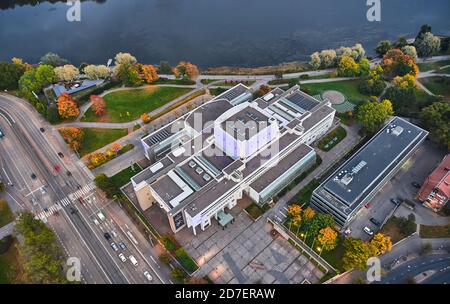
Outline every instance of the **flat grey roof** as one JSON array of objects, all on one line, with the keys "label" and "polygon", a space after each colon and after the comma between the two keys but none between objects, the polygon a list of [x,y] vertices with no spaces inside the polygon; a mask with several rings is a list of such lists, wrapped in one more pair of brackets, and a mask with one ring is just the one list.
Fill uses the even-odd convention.
[{"label": "flat grey roof", "polygon": [[[343,204],[352,209],[356,208],[361,200],[374,188],[378,185],[385,176],[389,174],[396,165],[420,142],[429,134],[426,131],[396,116],[376,135],[338,169],[320,186],[339,199]],[[404,130],[398,135],[392,134],[401,129],[400,128]]]},{"label": "flat grey roof", "polygon": [[[248,140],[251,136],[255,135],[269,125],[269,117],[254,108],[250,107],[246,107],[222,122],[222,128],[234,138],[241,140]],[[257,130],[255,130],[255,125],[256,127]]]},{"label": "flat grey roof", "polygon": [[311,115],[302,122],[302,126],[304,127],[305,131],[307,131],[317,125],[318,121],[319,122],[332,113],[336,111],[335,110],[327,105],[326,104],[322,104],[322,106],[311,113]]},{"label": "flat grey roof", "polygon": [[213,144],[213,145],[209,146],[204,150],[203,150],[201,154],[201,158],[205,159],[208,163],[212,165],[219,173],[233,162],[234,162],[234,159],[228,156],[221,150]]},{"label": "flat grey roof", "polygon": [[188,115],[186,119],[186,123],[188,124],[198,132],[200,132],[211,125],[213,125],[215,120],[221,115],[225,112],[233,107],[228,100],[224,99],[215,99],[195,109],[192,113]]},{"label": "flat grey roof", "polygon": [[147,181],[150,182],[159,176],[163,173],[166,173],[172,166],[174,164],[172,160],[166,157],[164,157],[159,161],[163,166],[163,168],[155,172],[152,172],[151,169],[157,162],[151,165],[131,178],[131,180],[138,184],[143,181]]},{"label": "flat grey roof", "polygon": [[173,199],[182,193],[183,193],[183,191],[177,184],[177,183],[172,180],[169,175],[164,175],[163,177],[151,184],[151,188],[168,204]]},{"label": "flat grey roof", "polygon": [[175,134],[179,131],[184,128],[184,122],[181,120],[177,120],[163,128],[144,138],[143,141],[150,147],[163,141]]},{"label": "flat grey roof", "polygon": [[290,168],[297,163],[312,151],[314,151],[314,149],[304,144],[302,144],[295,149],[285,157],[279,161],[275,167],[273,167],[263,174],[256,180],[249,186],[259,193],[271,184],[279,177]]}]

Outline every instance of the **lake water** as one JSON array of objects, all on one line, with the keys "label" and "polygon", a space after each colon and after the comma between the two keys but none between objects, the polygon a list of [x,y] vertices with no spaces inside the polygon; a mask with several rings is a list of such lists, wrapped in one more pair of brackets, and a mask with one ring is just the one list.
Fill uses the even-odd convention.
[{"label": "lake water", "polygon": [[0,0],[0,60],[8,60],[14,56],[23,58],[30,62],[37,62],[42,55],[50,51],[57,53],[76,64],[81,62],[104,63],[120,51],[132,52],[141,62],[157,63],[161,60],[167,60],[174,64],[183,59],[191,61],[202,67],[227,65],[242,66],[256,66],[308,59],[311,52],[326,48],[334,48],[342,45],[349,46],[360,41],[369,53],[373,55],[373,49],[380,39],[395,39],[398,35],[414,36],[422,24],[426,23],[431,25],[435,34],[450,35],[450,0],[381,0],[381,22],[369,22],[366,18],[366,0],[131,0],[86,0],[81,3],[81,22],[67,22],[66,12],[69,8],[65,1],[9,0]]}]

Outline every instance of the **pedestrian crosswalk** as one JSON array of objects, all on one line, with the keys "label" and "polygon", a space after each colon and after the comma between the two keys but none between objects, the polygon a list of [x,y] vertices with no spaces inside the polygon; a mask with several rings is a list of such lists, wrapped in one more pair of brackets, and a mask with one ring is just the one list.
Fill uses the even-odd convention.
[{"label": "pedestrian crosswalk", "polygon": [[86,195],[91,191],[95,189],[95,185],[92,183],[86,185],[77,191],[68,195],[71,200],[75,200]]},{"label": "pedestrian crosswalk", "polygon": [[73,203],[75,200],[88,194],[93,190],[95,189],[95,185],[92,183],[86,185],[79,190],[75,192],[68,195],[68,196],[57,202],[53,205],[45,209],[39,213],[34,218],[39,219],[45,222],[47,218],[53,215],[62,209],[62,208],[67,206]]}]

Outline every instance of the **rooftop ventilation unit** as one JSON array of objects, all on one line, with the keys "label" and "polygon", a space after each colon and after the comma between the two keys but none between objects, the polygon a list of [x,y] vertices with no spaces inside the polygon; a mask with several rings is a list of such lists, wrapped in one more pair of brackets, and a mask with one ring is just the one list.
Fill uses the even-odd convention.
[{"label": "rooftop ventilation unit", "polygon": [[359,164],[352,169],[352,174],[356,174],[367,165],[367,162],[363,160],[362,160]]},{"label": "rooftop ventilation unit", "polygon": [[189,160],[189,167],[192,168],[196,167],[196,163],[195,162],[191,160],[190,162]]},{"label": "rooftop ventilation unit", "polygon": [[200,167],[197,167],[195,171],[196,171],[197,174],[201,174],[205,171]]},{"label": "rooftop ventilation unit", "polygon": [[399,136],[404,130],[403,128],[399,126],[395,126],[392,131],[392,134],[396,136]]},{"label": "rooftop ventilation unit", "polygon": [[209,181],[211,180],[211,176],[207,174],[204,174],[203,177],[204,180],[208,182]]}]

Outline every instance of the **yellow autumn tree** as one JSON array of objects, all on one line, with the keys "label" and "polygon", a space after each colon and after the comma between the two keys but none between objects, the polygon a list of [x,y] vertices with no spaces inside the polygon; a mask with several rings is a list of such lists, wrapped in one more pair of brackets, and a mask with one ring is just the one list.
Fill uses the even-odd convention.
[{"label": "yellow autumn tree", "polygon": [[158,80],[159,78],[156,68],[152,65],[141,65],[140,68],[142,75],[146,82],[147,83],[152,83]]},{"label": "yellow autumn tree", "polygon": [[330,227],[326,227],[326,228],[321,229],[317,238],[323,249],[328,251],[332,250],[336,247],[337,243],[337,233],[334,229]]},{"label": "yellow autumn tree", "polygon": [[61,118],[65,119],[68,118],[73,118],[78,117],[80,113],[79,110],[77,103],[72,97],[72,96],[67,93],[63,93],[58,97],[57,102],[57,106],[58,112]]},{"label": "yellow autumn tree", "polygon": [[390,237],[381,233],[377,233],[369,243],[371,251],[374,255],[378,255],[383,254],[392,250],[392,242]]},{"label": "yellow autumn tree", "polygon": [[303,218],[307,220],[311,220],[315,215],[315,211],[309,207],[307,208],[303,211]]},{"label": "yellow autumn tree", "polygon": [[101,165],[107,161],[107,156],[103,153],[99,152],[95,152],[90,155],[90,162],[93,167],[97,167]]}]

